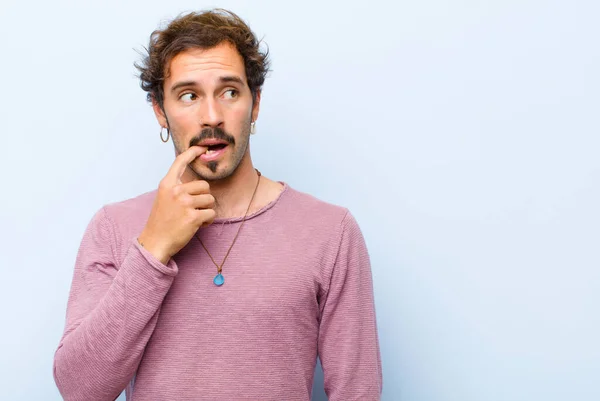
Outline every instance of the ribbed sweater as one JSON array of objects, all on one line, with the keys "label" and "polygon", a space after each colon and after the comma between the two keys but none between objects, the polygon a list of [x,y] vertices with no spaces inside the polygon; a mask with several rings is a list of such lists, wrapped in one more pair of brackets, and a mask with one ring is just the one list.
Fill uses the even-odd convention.
[{"label": "ribbed sweater", "polygon": [[[327,203],[295,189],[283,182],[284,188],[278,198],[248,217],[223,267],[224,285],[216,286],[213,281],[217,268],[195,237],[164,265],[136,241],[149,217],[156,190],[122,201],[104,205],[94,214],[83,235],[76,258],[67,308],[65,329],[55,354],[53,371],[56,384],[65,400],[112,401],[126,388],[127,400],[141,401],[226,400],[310,400],[316,359],[320,358],[324,374],[324,387],[330,401],[380,400],[382,376],[370,261],[364,238],[356,221],[347,208]],[[243,218],[221,218],[196,232],[218,264],[222,261]]]}]

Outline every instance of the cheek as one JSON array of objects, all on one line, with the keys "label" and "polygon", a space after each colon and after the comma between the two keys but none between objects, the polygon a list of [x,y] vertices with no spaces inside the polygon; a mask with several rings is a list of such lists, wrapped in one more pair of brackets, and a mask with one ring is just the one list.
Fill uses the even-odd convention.
[{"label": "cheek", "polygon": [[231,108],[227,115],[225,120],[227,125],[231,126],[231,130],[237,133],[241,132],[246,126],[250,124],[252,111],[248,107]]},{"label": "cheek", "polygon": [[190,113],[184,112],[179,111],[169,116],[169,120],[171,127],[178,137],[180,137],[180,140],[188,140],[192,135],[196,135],[199,133],[200,127],[198,120],[194,117],[194,113]]},{"label": "cheek", "polygon": [[178,124],[181,125],[185,125],[189,124],[193,121],[196,114],[192,108],[190,107],[191,108],[181,109],[177,109],[172,111],[170,117],[172,119]]},{"label": "cheek", "polygon": [[251,118],[252,112],[252,103],[244,101],[245,102],[239,102],[233,105],[229,110],[231,114],[237,121],[244,122]]}]

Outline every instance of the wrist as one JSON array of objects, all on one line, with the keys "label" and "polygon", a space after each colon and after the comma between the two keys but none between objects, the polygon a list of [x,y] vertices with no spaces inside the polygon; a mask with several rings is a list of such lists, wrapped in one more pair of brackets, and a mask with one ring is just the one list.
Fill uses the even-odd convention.
[{"label": "wrist", "polygon": [[145,237],[143,233],[137,238],[138,243],[158,260],[163,264],[166,265],[171,257],[169,254],[151,240]]}]

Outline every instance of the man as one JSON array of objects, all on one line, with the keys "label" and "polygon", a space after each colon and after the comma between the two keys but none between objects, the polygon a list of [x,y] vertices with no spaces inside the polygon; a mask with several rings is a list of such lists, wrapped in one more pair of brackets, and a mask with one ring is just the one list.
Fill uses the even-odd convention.
[{"label": "man", "polygon": [[172,139],[177,157],[156,190],[101,208],[93,217],[84,234],[77,257],[68,304],[65,330],[55,355],[54,378],[61,393],[66,400],[114,400],[125,387],[128,400],[310,400],[316,357],[320,357],[329,401],[379,400],[382,378],[369,257],[361,231],[348,209],[325,203],[282,182],[270,180],[253,167],[248,141],[258,119],[262,85],[269,66],[267,54],[259,50],[259,42],[246,24],[233,13],[223,10],[185,14],[151,35],[147,56],[139,67],[142,88],[147,92],[160,126],[162,141]]}]

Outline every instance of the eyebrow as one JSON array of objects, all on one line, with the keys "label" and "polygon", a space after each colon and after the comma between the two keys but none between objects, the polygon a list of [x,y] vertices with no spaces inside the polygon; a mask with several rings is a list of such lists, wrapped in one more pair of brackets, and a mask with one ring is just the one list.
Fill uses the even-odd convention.
[{"label": "eyebrow", "polygon": [[237,83],[241,85],[244,85],[244,83],[240,77],[236,76],[224,76],[220,77],[220,82],[223,83],[227,83],[232,82]]},{"label": "eyebrow", "polygon": [[[241,84],[239,85],[244,85],[243,81],[240,77],[233,75],[230,76],[221,76],[218,80],[222,83],[232,83],[230,82]],[[179,89],[183,87],[191,87],[196,86],[196,82],[194,81],[184,81],[176,83],[172,86],[170,90],[172,93]]]}]

